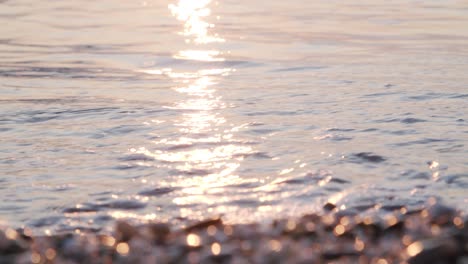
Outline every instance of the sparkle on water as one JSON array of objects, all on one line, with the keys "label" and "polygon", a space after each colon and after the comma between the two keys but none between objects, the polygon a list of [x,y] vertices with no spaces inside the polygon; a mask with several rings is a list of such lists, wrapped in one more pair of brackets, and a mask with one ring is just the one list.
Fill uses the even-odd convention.
[{"label": "sparkle on water", "polygon": [[[337,210],[383,210],[400,207],[405,211],[425,204],[429,197],[436,195],[456,207],[466,204],[467,172],[466,90],[468,62],[466,58],[466,4],[454,1],[442,5],[436,2],[400,1],[391,4],[362,1],[356,4],[324,1],[253,2],[245,1],[235,2],[199,0],[130,2],[101,1],[81,7],[79,3],[54,2],[44,5],[28,0],[2,2],[0,21],[11,26],[0,28],[0,76],[2,80],[0,104],[0,168],[4,175],[0,180],[2,216],[13,226],[31,226],[33,230],[49,235],[57,231],[108,227],[112,219],[127,219],[138,222],[169,221],[183,225],[187,219],[200,219],[213,215],[222,215],[227,222],[247,222],[302,214],[319,210],[326,202],[336,205]],[[349,218],[335,227],[335,235],[345,234]],[[272,251],[282,250],[280,242],[273,240],[267,244]],[[126,243],[119,243],[116,251],[125,255],[130,249]],[[214,255],[220,254],[222,248],[215,243],[210,248]],[[189,245],[197,245],[196,234],[186,238]],[[364,250],[364,242],[356,239],[355,250]],[[408,246],[408,255],[415,254],[418,244]],[[41,262],[41,256],[32,254],[31,262]],[[389,225],[396,224],[397,218],[386,218]],[[462,219],[453,219],[455,225],[462,226]],[[222,231],[228,234],[233,232],[227,225]],[[295,229],[295,222],[288,222],[288,228]],[[218,231],[213,227],[207,231],[214,234]]]}]

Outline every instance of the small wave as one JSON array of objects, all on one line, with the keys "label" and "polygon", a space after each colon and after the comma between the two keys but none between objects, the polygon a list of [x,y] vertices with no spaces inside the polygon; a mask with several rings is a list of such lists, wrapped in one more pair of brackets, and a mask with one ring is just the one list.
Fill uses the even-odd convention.
[{"label": "small wave", "polygon": [[154,161],[155,159],[154,157],[147,155],[143,153],[133,153],[121,158],[120,159],[120,160],[125,161]]},{"label": "small wave", "polygon": [[343,141],[349,141],[353,139],[353,137],[348,137],[336,135],[334,136],[332,136],[331,139],[333,141],[338,141],[336,142]]},{"label": "small wave", "polygon": [[31,99],[27,98],[23,99],[0,99],[1,104],[8,103],[18,103],[39,104],[66,104],[75,103],[79,101],[79,99],[75,97],[66,97],[62,98],[43,98]]},{"label": "small wave", "polygon": [[95,212],[99,211],[99,207],[95,205],[91,204],[87,204],[85,205],[76,207],[72,207],[66,208],[61,211],[64,213],[70,213],[68,214],[77,213],[82,213]]},{"label": "small wave", "polygon": [[379,155],[375,154],[371,152],[361,152],[359,153],[355,153],[350,155],[349,161],[357,163],[365,162],[374,163],[380,163],[385,161],[387,159]]},{"label": "small wave", "polygon": [[456,95],[449,97],[455,99],[460,99],[467,98],[468,96],[468,94],[459,94],[461,95]]},{"label": "small wave", "polygon": [[245,157],[251,157],[257,159],[272,159],[273,157],[267,153],[265,152],[255,152],[251,153],[245,154]]},{"label": "small wave", "polygon": [[114,135],[118,135],[129,134],[135,132],[140,132],[146,128],[146,127],[138,125],[120,125],[103,131],[104,132],[107,134]]},{"label": "small wave", "polygon": [[329,183],[346,184],[351,182],[347,180],[332,176],[330,172],[324,171],[319,171],[317,172],[309,172],[301,176],[296,176],[280,180],[275,182],[275,184],[280,185],[286,184],[291,185],[306,184],[310,183],[316,185],[314,184],[322,183],[320,184]]},{"label": "small wave", "polygon": [[35,220],[30,223],[31,225],[35,227],[39,227],[50,226],[55,224],[61,221],[63,218],[59,216],[49,216],[51,217],[46,217]]},{"label": "small wave", "polygon": [[401,147],[405,146],[416,145],[420,145],[436,143],[447,142],[453,142],[456,140],[448,139],[440,139],[428,138],[424,138],[426,139],[411,141],[405,142],[393,144],[395,146]]},{"label": "small wave", "polygon": [[399,121],[402,123],[409,124],[410,124],[422,122],[426,122],[427,121],[423,119],[413,118],[405,118]]},{"label": "small wave", "polygon": [[458,184],[458,185],[462,184],[467,187],[468,183],[468,174],[464,174],[462,173],[460,174],[452,174],[444,176],[443,179],[446,183],[451,184]]},{"label": "small wave", "polygon": [[380,130],[376,128],[367,128],[369,129],[365,129],[358,131],[361,132],[375,132]]},{"label": "small wave", "polygon": [[425,100],[429,100],[441,98],[450,96],[450,94],[440,93],[434,93],[430,92],[432,93],[422,94],[424,95],[407,96],[406,99],[413,100],[421,101]]},{"label": "small wave", "polygon": [[381,93],[374,93],[363,95],[362,97],[366,98],[373,97],[380,97],[392,95],[401,94],[397,92],[383,92]]},{"label": "small wave", "polygon": [[160,196],[168,194],[177,190],[177,188],[167,187],[158,187],[160,188],[156,188],[149,190],[142,191],[138,193],[139,195],[146,196]]},{"label": "small wave", "polygon": [[252,129],[248,131],[251,132],[255,134],[269,134],[280,131],[278,129],[270,128],[271,129],[266,128],[264,129]]},{"label": "small wave", "polygon": [[435,150],[441,153],[452,153],[457,152],[463,149],[464,145],[462,144],[455,144],[457,145],[445,146],[443,148],[439,148]]},{"label": "small wave", "polygon": [[402,177],[416,180],[423,179],[423,180],[427,180],[431,179],[431,174],[427,173],[429,172],[424,172],[413,170],[410,170],[403,172],[400,174]]},{"label": "small wave", "polygon": [[129,210],[136,209],[140,209],[146,207],[147,204],[143,202],[132,200],[117,200],[108,203],[98,204],[94,205],[96,206],[104,208],[119,209]]},{"label": "small wave", "polygon": [[398,122],[406,124],[410,124],[422,122],[427,122],[427,120],[416,118],[388,118],[390,119],[385,119],[375,120],[375,122],[380,123],[393,123]]},{"label": "small wave", "polygon": [[178,175],[195,176],[202,176],[209,175],[215,172],[211,171],[213,170],[202,169],[192,168],[184,170],[185,169],[173,169],[169,171],[169,174],[172,175]]},{"label": "small wave", "polygon": [[408,129],[404,130],[399,130],[387,131],[383,131],[383,133],[384,133],[395,135],[399,135],[397,136],[404,135],[416,134],[420,133],[416,130],[412,129]]},{"label": "small wave", "polygon": [[248,113],[245,115],[250,116],[259,116],[272,115],[285,116],[292,115],[296,115],[300,113],[296,111],[266,111],[264,112],[254,112]]},{"label": "small wave", "polygon": [[343,179],[335,177],[332,177],[330,180],[330,182],[334,183],[343,184],[351,183],[350,181]]},{"label": "small wave", "polygon": [[[56,108],[43,110],[23,111],[12,114],[1,120],[4,122],[12,122],[21,124],[26,123],[38,123],[50,121],[50,120],[63,119],[79,118],[90,114],[92,115],[101,114],[114,111],[114,110],[119,108],[111,107],[104,107],[100,108],[73,109],[68,109],[57,111]],[[27,101],[33,103],[45,103],[49,101]]]},{"label": "small wave", "polygon": [[331,128],[326,130],[329,132],[350,132],[355,131],[355,129],[339,128]]},{"label": "small wave", "polygon": [[90,203],[80,204],[74,207],[69,207],[62,210],[63,213],[73,214],[76,213],[84,213],[97,212],[103,209],[114,209],[131,210],[135,210],[144,208],[148,204],[135,200],[115,200],[105,203]]},{"label": "small wave", "polygon": [[328,68],[324,66],[301,66],[299,67],[294,67],[282,68],[273,70],[273,72],[284,72],[301,71],[319,70],[321,69]]},{"label": "small wave", "polygon": [[237,184],[233,184],[224,186],[222,186],[226,188],[241,189],[246,189],[257,188],[261,186],[262,184],[256,181],[254,182],[246,182]]}]

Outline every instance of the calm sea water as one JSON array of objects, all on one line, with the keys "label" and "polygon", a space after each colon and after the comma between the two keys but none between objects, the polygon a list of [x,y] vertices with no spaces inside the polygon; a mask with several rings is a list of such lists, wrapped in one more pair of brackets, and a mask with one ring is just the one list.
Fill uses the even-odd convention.
[{"label": "calm sea water", "polygon": [[466,1],[319,1],[175,0],[171,1],[62,1],[2,0],[0,6],[0,217],[3,222],[13,226],[28,226],[39,232],[59,232],[81,228],[107,229],[117,219],[170,221],[175,224],[222,214],[228,222],[260,221],[318,211],[327,200],[336,203],[341,210],[353,210],[364,213],[379,209],[383,212],[401,206],[420,208],[432,196],[466,212],[468,199],[468,6]]}]

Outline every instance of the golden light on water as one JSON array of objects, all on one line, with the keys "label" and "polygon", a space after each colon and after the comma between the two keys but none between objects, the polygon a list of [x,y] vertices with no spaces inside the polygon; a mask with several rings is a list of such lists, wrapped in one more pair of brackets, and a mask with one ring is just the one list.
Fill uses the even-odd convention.
[{"label": "golden light on water", "polygon": [[191,60],[200,61],[206,61],[210,62],[215,61],[223,61],[226,59],[218,57],[218,56],[222,54],[218,51],[214,50],[182,50],[184,51],[179,51],[175,56],[174,54],[174,58],[179,59]]},{"label": "golden light on water", "polygon": [[[223,52],[210,47],[206,48],[205,44],[226,41],[213,32],[214,24],[209,22],[211,14],[210,4],[212,0],[201,0],[195,1],[181,0],[174,4],[169,4],[169,10],[176,19],[183,22],[183,31],[179,33],[184,37],[183,43],[185,48],[176,52],[172,55],[172,59],[190,61],[190,67],[182,70],[170,68],[146,69],[139,71],[152,75],[158,75],[169,78],[175,84],[172,90],[179,94],[181,99],[167,104],[164,108],[182,113],[164,124],[171,125],[178,131],[176,135],[157,139],[149,146],[134,147],[129,151],[133,154],[142,155],[149,159],[141,164],[151,166],[152,161],[160,162],[155,167],[163,167],[170,170],[170,176],[178,177],[176,181],[171,181],[169,185],[181,187],[180,196],[173,198],[172,202],[177,206],[195,203],[209,205],[217,203],[208,195],[223,192],[224,186],[240,183],[240,179],[235,173],[244,157],[253,152],[253,148],[236,139],[236,134],[245,124],[239,126],[230,123],[223,115],[223,110],[229,107],[217,92],[217,86],[223,77],[230,75],[235,69],[224,67],[206,67],[206,62],[224,62]],[[180,212],[182,216],[194,214],[190,208],[181,208]]]},{"label": "golden light on water", "polygon": [[117,210],[109,213],[110,216],[115,219],[137,219],[145,221],[153,221],[157,219],[157,215],[153,213],[150,214],[140,215],[139,214],[126,211],[124,211]]},{"label": "golden light on water", "polygon": [[[226,41],[215,33],[211,33],[210,30],[215,27],[215,25],[206,21],[211,14],[211,10],[209,7],[211,0],[181,0],[176,4],[170,4],[168,7],[172,14],[174,16],[180,21],[184,22],[184,31],[179,33],[186,37],[185,42],[189,44],[193,42],[197,45],[202,44],[206,44],[216,42],[223,42]],[[172,56],[177,59],[212,62],[217,61],[224,61],[225,59],[220,57],[221,53],[220,51],[211,49],[196,49],[190,48],[185,50],[181,50]]]},{"label": "golden light on water", "polygon": [[207,7],[211,2],[211,0],[181,0],[176,4],[170,4],[168,7],[173,15],[180,21],[184,22],[184,30],[180,33],[187,37],[195,37],[194,42],[197,43],[224,42],[225,40],[216,34],[210,34],[209,29],[215,27],[215,25],[204,20],[207,17],[211,15],[211,9]]}]

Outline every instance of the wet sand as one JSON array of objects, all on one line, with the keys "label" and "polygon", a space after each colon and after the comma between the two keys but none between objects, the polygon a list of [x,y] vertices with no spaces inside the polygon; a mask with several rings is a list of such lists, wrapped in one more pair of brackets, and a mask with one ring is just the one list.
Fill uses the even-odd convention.
[{"label": "wet sand", "polygon": [[365,216],[344,210],[339,211],[332,203],[324,205],[325,213],[305,215],[296,219],[278,219],[267,225],[257,223],[232,225],[224,223],[221,218],[207,219],[182,229],[172,229],[170,225],[165,223],[150,223],[140,226],[135,226],[123,221],[117,221],[113,234],[101,234],[78,229],[74,234],[60,234],[49,236],[33,236],[29,229],[14,230],[6,227],[0,233],[0,263],[379,263],[408,263],[413,264],[436,263],[468,263],[468,220],[465,215],[451,208],[435,202],[420,210],[409,211],[405,208],[394,208],[393,212],[385,214],[381,212]]}]

